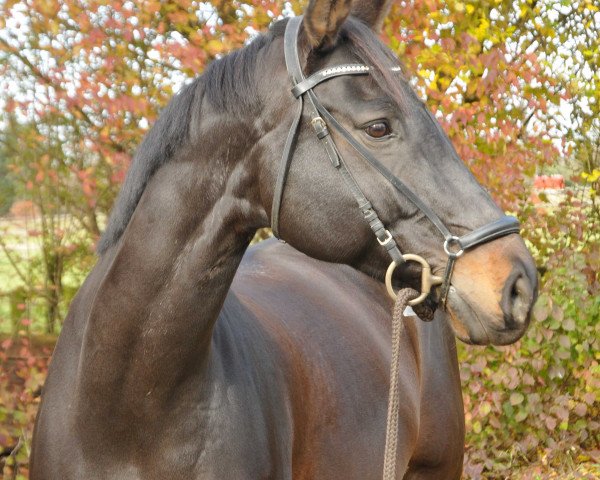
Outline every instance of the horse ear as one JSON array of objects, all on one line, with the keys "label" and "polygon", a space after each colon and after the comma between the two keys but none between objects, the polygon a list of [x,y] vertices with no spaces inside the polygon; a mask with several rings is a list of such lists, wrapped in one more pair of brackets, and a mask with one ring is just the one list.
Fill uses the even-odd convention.
[{"label": "horse ear", "polygon": [[305,12],[303,21],[304,29],[311,47],[320,49],[332,47],[335,43],[338,31],[343,23],[350,14],[352,5],[352,0],[311,0]]},{"label": "horse ear", "polygon": [[392,4],[393,4],[394,0],[357,0],[353,2],[352,11],[352,15],[360,19],[371,27],[375,32],[379,33],[383,26],[384,20],[388,14]]}]

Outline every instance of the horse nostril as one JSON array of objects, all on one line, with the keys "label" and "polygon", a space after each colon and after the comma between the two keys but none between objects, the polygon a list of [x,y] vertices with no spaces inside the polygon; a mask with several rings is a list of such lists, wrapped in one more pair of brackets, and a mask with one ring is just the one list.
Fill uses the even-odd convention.
[{"label": "horse nostril", "polygon": [[519,281],[518,279],[516,283],[515,281],[512,286],[510,294],[511,296],[511,301],[514,305],[514,302],[518,299],[519,295],[519,287],[517,286]]},{"label": "horse nostril", "polygon": [[526,324],[529,318],[529,314],[532,307],[533,299],[533,288],[527,276],[520,272],[515,272],[509,279],[505,286],[502,302],[502,309],[504,313],[505,322],[507,328],[519,328]]}]

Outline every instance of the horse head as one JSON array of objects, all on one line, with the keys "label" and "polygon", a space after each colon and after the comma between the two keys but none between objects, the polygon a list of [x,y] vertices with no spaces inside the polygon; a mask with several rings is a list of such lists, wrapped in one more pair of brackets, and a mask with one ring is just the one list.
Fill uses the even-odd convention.
[{"label": "horse head", "polygon": [[440,125],[412,89],[391,51],[378,40],[377,34],[391,2],[363,2],[358,8],[348,1],[311,0],[302,20],[298,18],[272,26],[274,39],[270,47],[260,52],[257,65],[258,100],[263,107],[261,122],[259,193],[276,235],[304,253],[331,262],[345,263],[381,279],[391,258],[402,266],[396,270],[396,283],[414,283],[420,267],[412,262],[402,263],[399,251],[424,257],[435,275],[447,279],[431,293],[428,301],[446,311],[457,337],[471,344],[509,344],[520,338],[527,328],[537,289],[537,276],[534,263],[518,232],[518,223],[503,213],[464,165]]}]

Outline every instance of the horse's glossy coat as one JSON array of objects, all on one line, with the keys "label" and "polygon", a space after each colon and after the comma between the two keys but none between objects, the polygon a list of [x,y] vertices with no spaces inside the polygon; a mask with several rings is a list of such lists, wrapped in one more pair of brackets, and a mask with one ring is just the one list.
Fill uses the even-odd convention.
[{"label": "horse's glossy coat", "polygon": [[[51,428],[48,447],[70,452],[68,457],[51,462],[36,457],[32,478],[141,479],[301,479],[360,480],[381,478],[390,356],[390,300],[381,282],[348,267],[314,260],[272,239],[249,249],[237,272],[212,335],[210,353],[195,372],[203,378],[195,392],[178,392],[171,405],[149,422],[137,423],[134,409],[125,429],[119,430],[117,418],[87,419],[83,424],[89,428],[98,420],[117,433],[112,443],[96,451],[87,451],[69,429]],[[443,316],[427,324],[413,317],[402,340],[401,417],[399,455],[400,469],[411,464],[407,478],[450,479],[461,476],[464,436],[462,404],[454,338]],[[53,362],[68,362],[64,355],[71,351],[62,338]],[[143,401],[153,394],[151,390],[136,408],[143,419]],[[46,401],[43,408],[66,408]],[[46,389],[53,389],[56,378],[51,376]],[[59,402],[74,401],[67,396],[61,396]],[[61,379],[63,389],[71,379]],[[72,308],[79,309],[77,300]]]},{"label": "horse's glossy coat", "polygon": [[[31,461],[31,480],[118,479],[375,479],[381,476],[388,382],[390,302],[381,283],[350,268],[316,262],[284,245],[268,244],[252,249],[234,277],[255,229],[268,225],[276,175],[294,104],[284,66],[280,24],[241,52],[221,59],[174,98],[138,150],[100,246],[100,258],[73,301],[54,354],[36,424]],[[356,138],[414,190],[457,235],[495,220],[502,213],[466,169],[438,125],[404,81],[339,78],[317,87],[320,99]],[[410,321],[403,343],[401,426],[398,471],[408,470],[407,479],[454,479],[460,476],[463,441],[463,418],[454,344],[443,312],[431,325]],[[356,210],[353,200],[308,127],[301,128],[281,209],[280,235],[299,250],[315,258],[347,264],[382,280],[387,258]],[[456,265],[447,316],[454,332],[467,342],[506,344],[520,338],[527,326],[536,288],[535,267],[521,239],[514,234],[468,251]],[[389,55],[368,26],[381,25],[388,2],[364,2],[353,10],[359,20],[350,18],[351,1],[312,0],[308,6],[302,58],[307,70],[359,60],[386,71]],[[352,150],[335,139],[344,159],[403,251],[422,255],[438,273],[446,265],[438,233],[425,218],[371,170]],[[385,119],[394,133],[377,141],[365,135],[365,125]],[[412,283],[411,271],[401,271],[397,282]]]}]

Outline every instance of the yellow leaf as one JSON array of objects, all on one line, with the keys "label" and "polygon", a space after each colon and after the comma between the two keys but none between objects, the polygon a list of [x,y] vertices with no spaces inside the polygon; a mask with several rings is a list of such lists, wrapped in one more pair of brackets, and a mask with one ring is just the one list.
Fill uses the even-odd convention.
[{"label": "yellow leaf", "polygon": [[600,170],[596,169],[594,169],[591,173],[583,172],[581,173],[581,177],[585,180],[590,183],[594,183],[600,179]]},{"label": "yellow leaf", "polygon": [[214,56],[218,54],[223,52],[224,48],[223,49],[223,44],[220,40],[212,40],[208,41],[205,48],[209,55]]},{"label": "yellow leaf", "polygon": [[520,9],[520,18],[522,18],[526,16],[528,9],[527,5],[522,5]]}]

